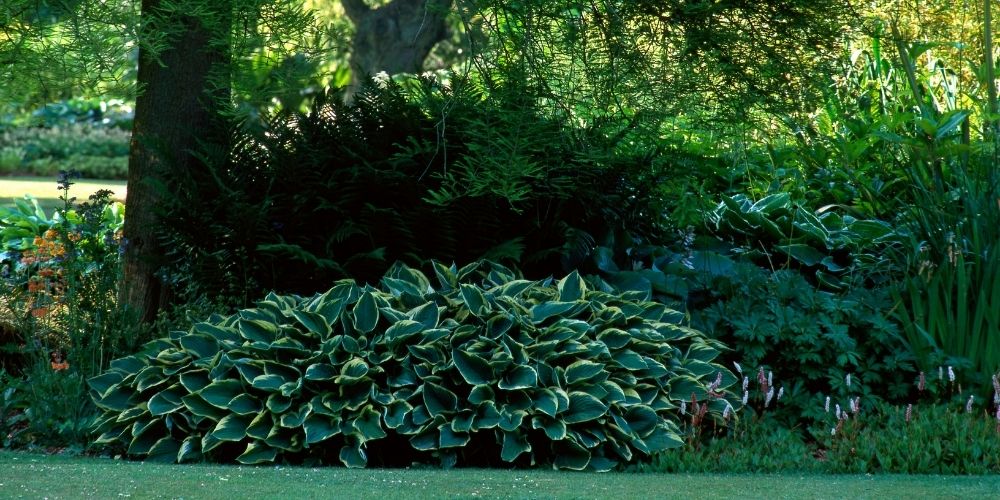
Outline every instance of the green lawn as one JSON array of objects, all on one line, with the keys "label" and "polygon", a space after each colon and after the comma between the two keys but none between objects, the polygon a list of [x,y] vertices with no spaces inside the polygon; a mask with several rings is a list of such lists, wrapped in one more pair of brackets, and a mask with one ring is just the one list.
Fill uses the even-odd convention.
[{"label": "green lawn", "polygon": [[90,458],[78,458],[0,451],[0,498],[53,498],[317,498],[646,498],[995,498],[1000,490],[1000,476],[962,477],[889,475],[885,476],[858,476],[665,474],[611,473],[605,474],[515,470],[360,470],[335,467],[313,468],[276,466],[250,467],[207,465],[169,465]]},{"label": "green lawn", "polygon": [[[0,204],[7,205],[15,198],[20,198],[27,194],[33,195],[47,211],[62,204],[58,199],[61,194],[58,188],[55,178],[43,177],[0,177]],[[77,179],[71,187],[70,195],[77,198],[78,202],[85,201],[89,195],[100,189],[109,189],[115,193],[115,199],[124,201],[126,194],[126,182],[121,180],[103,180]]]}]

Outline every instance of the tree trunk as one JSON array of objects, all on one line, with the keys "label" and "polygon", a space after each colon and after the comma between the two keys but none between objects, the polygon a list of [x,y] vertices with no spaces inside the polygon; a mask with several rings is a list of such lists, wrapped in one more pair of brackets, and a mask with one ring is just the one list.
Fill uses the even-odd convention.
[{"label": "tree trunk", "polygon": [[162,0],[141,0],[144,31],[169,24],[178,33],[167,40],[166,48],[154,54],[145,47],[140,47],[137,81],[140,93],[137,98],[129,158],[127,209],[124,231],[127,243],[125,255],[125,280],[122,298],[140,321],[151,322],[162,306],[170,301],[169,289],[157,276],[163,254],[158,235],[157,210],[161,193],[158,188],[171,172],[182,172],[196,161],[192,153],[201,141],[218,140],[221,122],[217,111],[227,91],[217,83],[224,80],[222,71],[228,66],[227,40],[230,18],[228,2],[217,2],[217,18],[210,22],[182,14],[162,12]]},{"label": "tree trunk", "polygon": [[391,75],[399,73],[420,73],[425,59],[436,44],[449,36],[445,20],[453,0],[393,0],[389,4],[374,9],[366,5],[363,0],[342,0],[345,11],[355,26],[355,34],[352,41],[350,64],[352,72],[351,90],[356,92],[362,79],[383,71]]}]

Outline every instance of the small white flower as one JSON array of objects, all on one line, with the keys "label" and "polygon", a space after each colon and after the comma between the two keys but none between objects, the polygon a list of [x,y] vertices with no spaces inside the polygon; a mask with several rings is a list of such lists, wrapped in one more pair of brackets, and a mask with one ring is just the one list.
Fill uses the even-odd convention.
[{"label": "small white flower", "polygon": [[834,428],[831,428],[831,436],[835,436],[837,431],[836,427],[832,427]]},{"label": "small white flower", "polygon": [[386,89],[391,78],[386,71],[381,71],[372,76],[373,81],[379,88]]},{"label": "small white flower", "polygon": [[972,411],[973,406],[975,397],[974,395],[970,395],[965,407],[966,413],[971,413]]},{"label": "small white flower", "polygon": [[836,409],[835,413],[836,419],[840,420],[842,415],[842,411],[840,405],[838,404],[836,404]]},{"label": "small white flower", "polygon": [[777,394],[776,400],[779,401],[780,401],[784,393],[784,390],[783,385],[779,390]]},{"label": "small white flower", "polygon": [[741,375],[743,374],[742,369],[739,363],[734,361],[733,364],[734,365],[737,372]]},{"label": "small white flower", "polygon": [[953,369],[952,366],[948,366],[947,369],[949,382],[954,382],[955,380],[955,374]]},{"label": "small white flower", "polygon": [[824,412],[829,413],[830,409],[830,398],[828,395],[825,400],[824,408]]},{"label": "small white flower", "polygon": [[748,403],[749,392],[745,390],[744,391],[742,399],[742,403],[744,406]]},{"label": "small white flower", "polygon": [[943,380],[943,367],[939,366],[938,372],[939,376],[939,380]]},{"label": "small white flower", "polygon": [[846,382],[846,386],[849,388],[851,387],[851,374],[849,373],[847,373],[845,378]]},{"label": "small white flower", "polygon": [[747,391],[749,382],[749,378],[746,376],[743,377],[742,385],[742,389],[745,391]]},{"label": "small white flower", "polygon": [[767,383],[768,387],[774,386],[773,385],[773,372],[770,372],[769,370],[768,374]]},{"label": "small white flower", "polygon": [[1000,407],[998,407],[996,413],[996,419],[999,423],[1000,421]]},{"label": "small white flower", "polygon": [[724,410],[723,415],[723,419],[728,419],[730,415],[730,414],[733,410],[732,406],[727,402],[727,404]]},{"label": "small white flower", "polygon": [[681,400],[680,411],[681,415],[685,415],[686,413],[686,402],[685,400]]},{"label": "small white flower", "polygon": [[722,381],[722,373],[718,372],[716,377],[714,381],[710,384],[709,388],[709,392],[713,392],[714,391],[721,385]]},{"label": "small white flower", "polygon": [[772,399],[774,395],[774,389],[773,387],[769,387],[769,389],[766,395],[764,407],[767,408]]}]

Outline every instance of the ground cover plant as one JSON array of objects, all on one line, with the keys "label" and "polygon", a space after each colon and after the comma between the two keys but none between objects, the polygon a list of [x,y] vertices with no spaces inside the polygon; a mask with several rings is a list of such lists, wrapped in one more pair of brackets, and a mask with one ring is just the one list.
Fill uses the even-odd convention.
[{"label": "ground cover plant", "polygon": [[138,354],[113,361],[109,371],[89,381],[96,403],[102,410],[96,443],[109,445],[132,456],[171,461],[235,459],[244,464],[337,461],[356,467],[368,464],[407,465],[412,461],[432,461],[445,465],[548,465],[571,470],[606,470],[654,452],[679,446],[678,409],[688,404],[700,420],[722,422],[733,416],[736,398],[725,389],[737,381],[727,369],[711,362],[719,353],[719,346],[699,333],[679,325],[680,314],[633,296],[590,290],[576,272],[555,283],[520,280],[509,270],[487,261],[458,268],[435,264],[436,287],[420,272],[399,265],[387,274],[381,290],[345,282],[310,298],[270,295],[254,307],[228,317],[215,317],[145,346]]}]

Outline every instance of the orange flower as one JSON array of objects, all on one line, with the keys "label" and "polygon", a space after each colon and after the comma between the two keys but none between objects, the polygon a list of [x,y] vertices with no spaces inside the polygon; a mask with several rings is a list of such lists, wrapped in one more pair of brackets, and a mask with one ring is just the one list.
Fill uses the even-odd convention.
[{"label": "orange flower", "polygon": [[50,364],[52,369],[56,371],[66,370],[69,366],[68,362],[64,361],[60,363],[58,363],[54,361],[53,360]]},{"label": "orange flower", "polygon": [[31,315],[36,318],[41,318],[47,315],[49,311],[48,307],[43,306],[41,307],[36,307],[31,310]]}]

